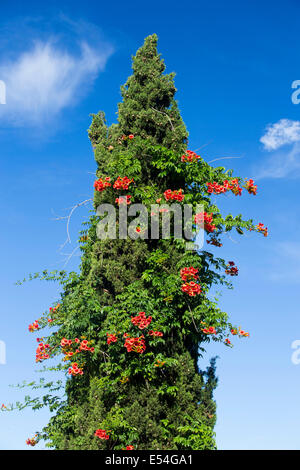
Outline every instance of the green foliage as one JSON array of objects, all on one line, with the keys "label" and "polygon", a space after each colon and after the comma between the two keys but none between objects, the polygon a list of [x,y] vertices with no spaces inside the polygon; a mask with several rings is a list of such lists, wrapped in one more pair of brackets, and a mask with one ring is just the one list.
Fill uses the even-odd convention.
[{"label": "green foliage", "polygon": [[[93,214],[79,237],[82,255],[79,273],[43,273],[31,277],[58,281],[62,288],[59,309],[53,314],[52,333],[46,338],[52,349],[52,355],[61,358],[60,341],[64,338],[85,338],[93,344],[95,352],[84,356],[84,375],[72,377],[67,375],[68,364],[64,363],[57,368],[66,371],[65,397],[59,401],[55,395],[32,403],[34,408],[47,404],[55,413],[39,437],[45,439],[50,447],[61,450],[70,449],[121,449],[130,444],[137,449],[171,449],[190,450],[215,449],[214,429],[216,406],[212,395],[217,383],[214,360],[205,372],[199,369],[198,360],[204,349],[202,345],[211,340],[223,341],[232,327],[227,316],[208,295],[210,287],[219,284],[229,285],[224,276],[225,262],[208,251],[187,251],[183,240],[176,240],[172,237],[164,240],[99,240],[95,230],[100,217]],[[133,178],[135,183],[130,190],[133,202],[140,202],[149,207],[168,189],[183,189],[186,201],[195,208],[197,204],[203,204],[206,211],[213,214],[218,236],[234,228],[241,234],[253,226],[251,221],[244,221],[241,216],[222,216],[207,191],[206,182],[216,181],[221,183],[233,175],[224,168],[213,168],[201,158],[191,163],[181,162],[181,156],[186,150],[188,133],[182,120],[175,99],[174,74],[164,74],[165,66],[157,50],[157,36],[153,35],[148,37],[133,59],[133,74],[121,88],[123,100],[119,105],[118,123],[108,127],[103,112],[94,115],[88,134],[94,148],[98,177],[110,177],[114,182],[118,176]],[[128,352],[124,347],[123,333],[136,337],[142,333],[129,319],[141,311],[152,316],[151,329],[163,332],[163,337],[146,337],[146,351],[142,354]],[[188,297],[181,289],[180,269],[190,265],[198,269],[202,288],[202,296]],[[94,192],[94,206],[106,202],[114,204],[116,191],[111,187],[101,193]],[[94,436],[95,429],[106,429],[110,438],[104,441]],[[202,330],[204,325],[215,326],[217,335],[208,336]],[[107,333],[117,335],[118,342],[107,345]],[[47,326],[47,313],[40,324]],[[127,139],[128,134],[134,134],[134,140]],[[52,390],[54,386],[41,383]],[[29,398],[25,404],[32,406]]]}]

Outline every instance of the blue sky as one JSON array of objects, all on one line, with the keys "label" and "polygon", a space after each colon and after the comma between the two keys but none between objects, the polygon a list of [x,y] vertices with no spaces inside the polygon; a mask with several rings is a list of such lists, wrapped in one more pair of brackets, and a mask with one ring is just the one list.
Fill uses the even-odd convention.
[{"label": "blue sky", "polygon": [[[77,232],[88,215],[88,206],[79,208],[71,222],[72,243],[59,250],[65,239],[65,220],[52,220],[66,214],[73,205],[91,197],[95,168],[92,149],[86,131],[90,123],[89,113],[105,110],[109,124],[116,120],[117,104],[120,100],[120,86],[131,72],[130,58],[146,36],[155,32],[159,37],[159,50],[163,55],[169,72],[176,71],[177,97],[183,118],[190,132],[189,147],[200,152],[207,161],[227,157],[219,163],[234,168],[235,174],[254,179],[258,185],[258,196],[245,195],[240,198],[221,196],[217,199],[225,213],[243,214],[269,227],[269,238],[254,234],[226,237],[220,253],[225,259],[236,261],[240,274],[234,281],[234,290],[224,291],[220,301],[221,307],[230,313],[232,320],[250,332],[250,339],[236,341],[233,349],[211,344],[202,362],[205,367],[210,356],[219,355],[218,366],[219,385],[215,394],[218,408],[217,441],[219,449],[299,449],[299,407],[300,365],[293,363],[292,342],[300,338],[299,286],[300,282],[300,212],[298,191],[300,174],[300,106],[292,102],[292,83],[300,78],[300,63],[298,55],[300,4],[295,1],[246,1],[184,2],[184,8],[171,1],[153,1],[145,7],[139,2],[53,1],[48,5],[29,0],[25,3],[17,1],[1,3],[0,38],[0,79],[6,82],[6,104],[0,104],[0,125],[1,171],[0,204],[2,222],[0,280],[1,284],[0,339],[6,346],[6,365],[0,364],[0,404],[21,399],[24,394],[9,385],[40,377],[34,372],[35,338],[27,329],[29,324],[58,299],[58,285],[34,281],[18,288],[14,283],[30,273],[46,269],[76,269],[79,259],[76,253],[65,267],[68,256],[76,247]],[[25,440],[47,423],[49,415],[43,411],[34,413],[28,411],[0,414],[0,449],[26,449]]]}]

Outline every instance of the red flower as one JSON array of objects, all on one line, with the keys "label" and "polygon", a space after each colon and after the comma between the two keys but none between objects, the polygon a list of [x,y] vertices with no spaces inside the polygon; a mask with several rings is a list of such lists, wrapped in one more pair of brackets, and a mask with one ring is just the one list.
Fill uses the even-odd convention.
[{"label": "red flower", "polygon": [[180,270],[181,279],[184,281],[190,280],[191,279],[195,279],[195,280],[199,278],[198,274],[198,269],[192,267],[192,266],[190,267],[186,267]]},{"label": "red flower", "polygon": [[139,337],[129,337],[128,335],[125,341],[124,346],[127,350],[127,352],[131,352],[133,351],[142,354],[145,350],[146,349],[144,337],[143,335]]},{"label": "red flower", "polygon": [[100,178],[94,182],[94,187],[96,191],[101,192],[105,190],[106,188],[111,186],[110,182],[110,178],[108,177],[106,177],[103,181],[103,178]]},{"label": "red flower", "polygon": [[134,446],[130,445],[128,445],[127,447],[126,445],[126,450],[134,450]]},{"label": "red flower", "polygon": [[101,429],[97,429],[94,434],[97,437],[101,439],[109,440],[109,436],[106,431]]},{"label": "red flower", "polygon": [[181,161],[184,162],[189,162],[196,161],[201,157],[194,152],[189,150],[186,150],[186,152],[183,156],[182,154]]},{"label": "red flower", "polygon": [[68,369],[68,373],[73,376],[79,375],[83,375],[83,371],[80,367],[79,369],[77,362],[73,363],[71,367]]},{"label": "red flower", "polygon": [[145,312],[139,312],[139,314],[135,317],[131,317],[131,320],[134,325],[139,327],[139,329],[143,329],[147,327],[151,323],[152,319],[151,315],[147,318],[146,319]]},{"label": "red flower", "polygon": [[37,444],[37,440],[36,442],[35,438],[29,438],[26,440],[26,444],[31,446],[35,446]]},{"label": "red flower", "polygon": [[125,196],[120,196],[120,198],[116,198],[115,201],[118,205],[123,204],[127,204],[127,205],[131,204],[131,196],[129,195]]},{"label": "red flower", "polygon": [[237,178],[234,178],[229,181],[225,180],[222,185],[216,182],[210,183],[206,183],[206,184],[208,188],[207,190],[209,194],[219,194],[224,193],[230,190],[236,195],[241,195],[243,189],[239,186],[239,182]]},{"label": "red flower", "polygon": [[187,293],[189,296],[193,296],[197,295],[201,293],[201,286],[192,281],[191,282],[183,284],[181,288],[183,292]]},{"label": "red flower", "polygon": [[257,230],[260,232],[262,232],[265,237],[268,236],[268,230],[266,226],[265,228],[263,223],[258,223],[260,224],[256,225]]},{"label": "red flower", "polygon": [[239,329],[239,335],[241,336],[248,337],[249,335],[249,333],[244,331],[244,330]]},{"label": "red flower", "polygon": [[69,346],[72,344],[72,340],[69,340],[65,338],[62,338],[61,343],[60,343],[62,348]]},{"label": "red flower", "polygon": [[216,329],[213,327],[208,327],[210,328],[206,328],[202,329],[202,332],[206,334],[216,334]]},{"label": "red flower", "polygon": [[162,337],[163,335],[163,333],[162,332],[150,330],[148,334],[151,336]]},{"label": "red flower", "polygon": [[235,263],[233,261],[229,261],[227,265],[227,269],[225,271],[226,274],[233,276],[237,276],[238,274],[238,269],[235,265],[234,267]]},{"label": "red flower", "polygon": [[213,232],[216,228],[216,226],[212,223],[213,221],[213,215],[205,212],[203,212],[195,215],[194,222],[195,220],[195,224],[199,225],[203,225],[205,230],[209,233]]},{"label": "red flower", "polygon": [[44,344],[42,341],[38,346],[36,350],[36,362],[41,362],[42,360],[50,358],[50,356],[47,351],[49,351],[50,347],[49,344]]},{"label": "red flower", "polygon": [[249,193],[250,194],[256,195],[257,193],[257,185],[254,185],[254,183],[253,179],[249,179],[246,183],[245,187]]},{"label": "red flower", "polygon": [[112,342],[116,342],[117,340],[117,336],[113,334],[108,334],[107,332],[107,344],[110,344]]},{"label": "red flower", "polygon": [[30,332],[32,332],[38,330],[39,330],[39,325],[37,320],[35,321],[31,324],[30,324],[28,328]]},{"label": "red flower", "polygon": [[164,196],[167,201],[170,200],[177,200],[181,202],[184,200],[184,194],[182,194],[182,189],[177,190],[173,190],[169,189],[164,192]]},{"label": "red flower", "polygon": [[127,178],[126,176],[122,178],[119,176],[115,182],[113,186],[114,189],[119,189],[126,190],[130,187],[128,186],[135,180]]},{"label": "red flower", "polygon": [[134,135],[133,134],[129,134],[128,137],[130,140],[134,139]]}]

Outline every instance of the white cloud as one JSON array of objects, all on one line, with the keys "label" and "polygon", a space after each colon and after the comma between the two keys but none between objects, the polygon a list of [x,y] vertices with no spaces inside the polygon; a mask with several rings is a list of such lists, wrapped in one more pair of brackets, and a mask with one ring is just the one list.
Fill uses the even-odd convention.
[{"label": "white cloud", "polygon": [[300,121],[295,121],[287,119],[282,119],[275,123],[267,126],[265,134],[260,138],[260,142],[263,143],[265,149],[272,152],[268,158],[256,168],[256,179],[269,178],[282,178],[289,177],[298,178],[300,175]]},{"label": "white cloud", "polygon": [[84,94],[87,88],[104,68],[107,60],[112,52],[111,46],[103,43],[102,48],[95,50],[82,40],[78,54],[68,52],[60,47],[54,39],[44,42],[35,42],[32,48],[22,53],[13,61],[0,63],[0,77],[6,84],[6,105],[0,105],[0,122],[6,121],[16,126],[22,126],[42,124],[57,115],[61,110],[76,103]]},{"label": "white cloud", "polygon": [[280,119],[277,123],[271,124],[266,128],[266,133],[261,137],[260,141],[264,146],[266,150],[276,150],[283,145],[288,144],[294,143],[300,141],[300,121],[295,121],[287,119]]},{"label": "white cloud", "polygon": [[287,151],[281,151],[275,152],[263,163],[259,167],[255,169],[256,179],[257,180],[264,178],[283,178],[287,177],[298,178],[300,175],[300,143],[296,143]]}]

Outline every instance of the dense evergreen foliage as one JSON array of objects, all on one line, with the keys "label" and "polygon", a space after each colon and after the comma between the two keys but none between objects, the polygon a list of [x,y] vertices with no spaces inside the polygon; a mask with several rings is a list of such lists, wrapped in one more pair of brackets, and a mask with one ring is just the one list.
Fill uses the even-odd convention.
[{"label": "dense evergreen foliage", "polygon": [[[97,236],[97,225],[99,218],[95,211],[80,235],[82,255],[79,273],[59,273],[42,277],[59,280],[63,286],[58,308],[51,310],[51,326],[53,333],[48,336],[46,349],[52,357],[65,355],[61,367],[67,370],[74,361],[69,354],[73,346],[63,345],[65,339],[86,341],[89,349],[83,350],[76,360],[83,373],[67,375],[64,400],[48,395],[44,401],[55,412],[48,425],[39,436],[47,440],[54,449],[122,449],[131,444],[136,449],[215,449],[214,430],[217,409],[212,395],[217,383],[214,360],[206,371],[199,370],[199,358],[204,352],[205,343],[212,340],[230,343],[228,334],[237,332],[226,315],[209,296],[209,290],[215,284],[229,284],[225,275],[232,273],[223,259],[217,258],[203,247],[200,251],[186,250],[186,241],[178,239],[143,239],[143,229],[138,239],[101,240]],[[94,194],[94,210],[102,203],[111,203],[119,210],[115,198],[130,194],[131,202],[142,203],[148,208],[159,199],[164,199],[165,191],[182,189],[184,202],[193,205],[202,204],[211,224],[205,226],[209,242],[220,246],[220,234],[235,228],[241,235],[245,229],[258,230],[251,221],[243,221],[241,216],[222,216],[213,201],[207,183],[217,183],[222,187],[231,182],[230,189],[235,192],[242,180],[223,168],[214,168],[198,156],[185,161],[188,134],[179,112],[175,98],[174,74],[164,74],[165,65],[157,51],[157,36],[153,35],[148,37],[133,59],[133,73],[121,89],[123,101],[119,104],[118,123],[108,127],[103,111],[93,115],[89,136],[94,149],[98,178],[104,181],[116,181],[118,177],[128,177],[131,182],[127,190],[120,191],[109,185],[102,191],[96,190]],[[190,266],[197,270],[202,293],[190,296],[182,288],[181,270]],[[139,338],[144,333],[145,348],[143,352],[126,350],[124,332],[131,338]],[[149,334],[150,328],[140,329],[132,321],[141,312],[152,317],[151,332],[156,331],[163,335]],[[105,430],[110,438],[102,440],[94,434],[97,429]],[[39,320],[39,327],[48,325],[48,315]],[[52,391],[56,384],[47,384]]]}]

